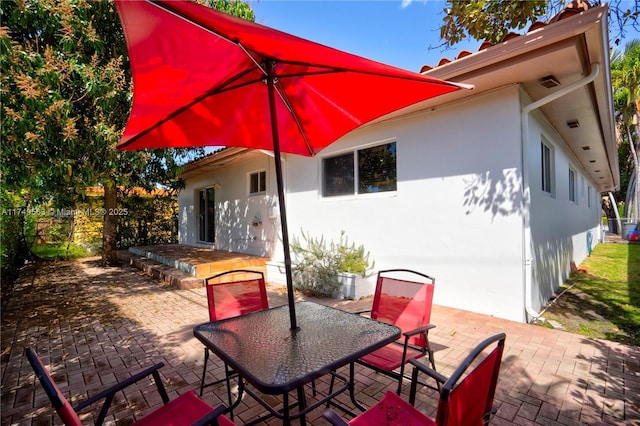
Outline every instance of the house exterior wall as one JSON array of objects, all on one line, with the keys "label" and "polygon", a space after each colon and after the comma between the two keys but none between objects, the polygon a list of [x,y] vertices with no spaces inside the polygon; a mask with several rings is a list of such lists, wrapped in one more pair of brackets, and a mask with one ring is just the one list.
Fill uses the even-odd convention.
[{"label": "house exterior wall", "polygon": [[[526,320],[525,307],[539,311],[569,274],[571,261],[579,264],[598,241],[600,218],[600,196],[556,133],[539,112],[531,113],[527,135],[523,139],[520,110],[528,99],[516,84],[448,105],[361,128],[345,136],[313,158],[284,155],[286,202],[290,238],[300,237],[302,230],[312,236],[338,241],[342,230],[350,242],[364,245],[375,262],[375,270],[407,267],[436,277],[435,303],[520,321]],[[273,158],[264,153],[255,152],[226,166],[213,168],[202,177],[190,179],[179,197],[180,217],[179,240],[181,244],[204,245],[221,250],[237,251],[282,260]],[[322,162],[324,158],[390,142],[396,141],[397,191],[336,197],[322,197]],[[215,186],[216,225],[214,244],[198,242],[198,190]],[[541,144],[542,139],[553,148],[553,192],[547,195],[541,188]],[[266,194],[249,196],[249,174],[263,170],[267,172]],[[568,198],[569,166],[576,174],[576,202],[570,202]],[[528,198],[523,200],[523,184]]]},{"label": "house exterior wall", "polygon": [[[350,242],[364,245],[376,262],[375,269],[400,268],[415,269],[436,277],[435,303],[517,320],[523,320],[521,179],[520,170],[520,126],[518,88],[513,86],[439,109],[359,129],[327,148],[316,158],[287,156],[285,169],[288,176],[287,205],[290,235],[300,235],[300,230],[337,241],[343,229]],[[398,191],[373,194],[326,198],[321,196],[321,162],[325,157],[392,140],[396,140]]]},{"label": "house exterior wall", "polygon": [[[601,241],[601,213],[600,196],[595,185],[570,153],[559,136],[539,112],[534,111],[530,114],[527,147],[528,184],[530,196],[530,249],[531,268],[529,277],[531,288],[530,305],[533,310],[538,311],[551,299],[555,290],[569,277],[572,261],[578,266],[589,254],[591,249]],[[552,184],[550,193],[542,190],[542,167],[541,146],[543,142],[552,148]],[[569,199],[569,168],[575,172],[575,202]]]},{"label": "house exterior wall", "polygon": [[[258,154],[223,167],[215,168],[209,173],[201,177],[188,180],[186,187],[179,195],[179,244],[204,246],[221,250],[239,252],[271,258],[279,243],[278,235],[279,225],[269,218],[272,213],[276,188],[273,159],[265,154]],[[215,240],[213,244],[200,241],[198,229],[199,211],[198,194],[200,190],[213,186],[215,193]],[[249,195],[249,174],[266,170],[266,193],[257,195]]]}]

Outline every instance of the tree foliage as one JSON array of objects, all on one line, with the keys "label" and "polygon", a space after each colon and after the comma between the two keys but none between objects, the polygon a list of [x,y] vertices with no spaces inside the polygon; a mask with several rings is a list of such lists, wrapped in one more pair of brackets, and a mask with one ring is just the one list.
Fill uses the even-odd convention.
[{"label": "tree foliage", "polygon": [[[637,175],[640,166],[638,160],[638,153],[640,146],[640,40],[633,40],[625,46],[625,51],[614,51],[611,56],[611,71],[618,141],[619,145],[619,161],[621,169],[621,191],[615,196],[619,200],[625,200],[627,189],[634,169]],[[640,188],[636,184],[634,198],[636,203],[631,210],[637,219],[638,213],[638,202],[640,198]]]},{"label": "tree foliage", "polygon": [[444,22],[440,31],[440,37],[449,45],[454,45],[467,37],[471,37],[477,40],[486,40],[494,43],[502,39],[512,29],[522,29],[533,19],[546,13],[548,2],[544,0],[533,0],[524,2],[516,0],[472,0],[470,1],[449,1],[448,6],[445,10]]},{"label": "tree foliage", "polygon": [[[70,207],[83,198],[87,187],[98,185],[105,187],[105,208],[108,213],[115,204],[116,188],[136,186],[151,189],[160,184],[170,188],[180,188],[181,182],[176,178],[179,167],[178,159],[190,153],[183,150],[149,150],[121,152],[116,149],[131,108],[132,86],[124,35],[113,0],[12,0],[0,2],[0,15],[3,25],[0,29],[0,51],[2,111],[0,157],[0,190],[4,193],[25,193],[20,199],[24,207],[41,202],[53,202],[62,207]],[[216,0],[211,3],[218,8],[252,20],[253,14],[248,5],[239,1]],[[117,218],[106,214],[105,219],[105,252],[114,254]]]},{"label": "tree foliage", "polygon": [[[468,37],[478,40],[484,40],[494,43],[498,42],[511,31],[523,29],[538,19],[545,20],[556,14],[570,3],[568,0],[531,0],[527,1],[517,0],[448,0],[444,12],[443,23],[440,28],[440,35],[443,42],[442,46],[452,46]],[[611,40],[617,45],[629,30],[640,31],[640,9],[637,1],[614,0],[609,2],[609,19]],[[598,1],[590,3],[601,3]]]},{"label": "tree foliage", "polygon": [[2,97],[3,108],[2,127],[2,177],[4,189],[32,189],[33,201],[54,196],[61,204],[71,201],[78,191],[89,185],[95,185],[108,168],[114,169],[119,158],[113,150],[128,112],[127,79],[123,61],[123,37],[112,29],[118,24],[112,5],[107,2],[95,3],[45,1],[4,2],[0,4],[3,20],[7,26],[2,28]]}]

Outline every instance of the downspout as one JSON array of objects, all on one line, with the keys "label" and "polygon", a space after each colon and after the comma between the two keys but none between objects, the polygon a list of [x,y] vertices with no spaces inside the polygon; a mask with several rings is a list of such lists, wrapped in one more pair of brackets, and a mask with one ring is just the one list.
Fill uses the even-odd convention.
[{"label": "downspout", "polygon": [[600,67],[599,62],[591,65],[592,70],[589,75],[555,92],[524,107],[521,113],[522,139],[521,154],[523,211],[522,238],[522,252],[524,261],[523,268],[523,287],[525,311],[525,318],[528,323],[533,322],[541,316],[532,307],[532,302],[531,275],[532,263],[530,225],[529,211],[530,205],[529,176],[527,151],[529,139],[529,116],[531,112],[549,103],[589,84],[595,80],[599,73]]}]

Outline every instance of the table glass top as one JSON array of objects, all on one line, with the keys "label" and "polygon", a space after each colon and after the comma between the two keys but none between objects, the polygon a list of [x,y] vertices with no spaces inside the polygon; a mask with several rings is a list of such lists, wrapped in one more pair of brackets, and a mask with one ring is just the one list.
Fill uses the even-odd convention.
[{"label": "table glass top", "polygon": [[263,391],[276,390],[289,390],[323,375],[358,358],[364,354],[395,340],[401,335],[397,327],[325,306],[310,302],[296,303],[296,316],[299,330],[291,332],[288,307],[283,306],[217,322],[199,325],[194,330],[195,335],[234,368],[244,370],[246,378]]}]

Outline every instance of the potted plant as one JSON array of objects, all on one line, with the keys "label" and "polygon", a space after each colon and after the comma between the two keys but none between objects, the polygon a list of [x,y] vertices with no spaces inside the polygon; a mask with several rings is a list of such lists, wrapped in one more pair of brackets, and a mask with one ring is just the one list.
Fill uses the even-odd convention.
[{"label": "potted plant", "polygon": [[340,239],[337,243],[333,241],[327,242],[323,236],[315,238],[301,230],[301,238],[294,237],[291,248],[296,260],[292,268],[294,285],[298,289],[315,294],[343,298],[355,299],[372,294],[374,285],[366,279],[371,276],[375,262],[371,261],[369,252],[361,245],[357,246],[353,243],[349,243],[344,231],[341,231]]}]

